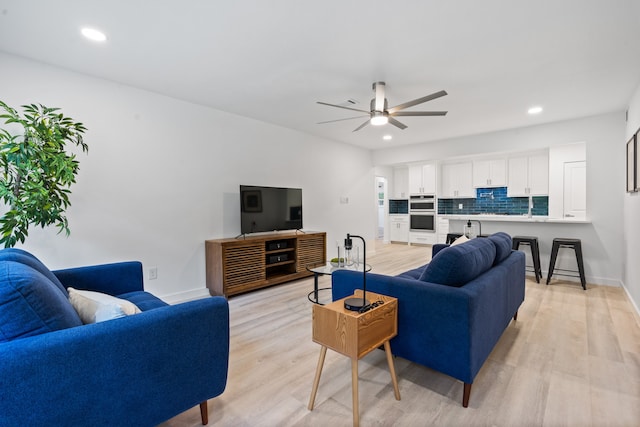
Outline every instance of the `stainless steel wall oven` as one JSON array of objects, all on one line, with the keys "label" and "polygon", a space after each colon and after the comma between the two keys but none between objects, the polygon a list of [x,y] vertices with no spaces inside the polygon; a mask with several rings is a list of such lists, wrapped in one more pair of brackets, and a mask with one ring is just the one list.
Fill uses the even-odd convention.
[{"label": "stainless steel wall oven", "polygon": [[436,206],[436,200],[435,195],[411,195],[409,202],[409,208],[410,212],[435,212]]},{"label": "stainless steel wall oven", "polygon": [[410,231],[424,231],[435,232],[435,213],[430,213],[423,212],[419,213],[410,213]]},{"label": "stainless steel wall oven", "polygon": [[436,201],[435,195],[412,195],[409,200],[410,228],[411,231],[422,231],[435,232],[435,223]]}]

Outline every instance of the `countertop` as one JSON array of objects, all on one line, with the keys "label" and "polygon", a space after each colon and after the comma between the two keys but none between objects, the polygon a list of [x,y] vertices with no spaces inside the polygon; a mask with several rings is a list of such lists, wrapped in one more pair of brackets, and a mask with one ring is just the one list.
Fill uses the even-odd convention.
[{"label": "countertop", "polygon": [[550,218],[547,216],[535,216],[529,217],[526,215],[497,215],[470,214],[468,215],[438,215],[438,217],[444,219],[465,221],[469,220],[501,222],[517,222],[540,223],[550,223],[573,224],[590,224],[591,220],[587,219],[567,218]]}]

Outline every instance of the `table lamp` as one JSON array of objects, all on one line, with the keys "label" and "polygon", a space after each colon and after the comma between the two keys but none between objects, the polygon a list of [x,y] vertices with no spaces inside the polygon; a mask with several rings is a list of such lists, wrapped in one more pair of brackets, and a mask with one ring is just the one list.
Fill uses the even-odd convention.
[{"label": "table lamp", "polygon": [[352,297],[354,298],[349,298],[344,301],[344,305],[345,309],[353,311],[359,311],[363,309],[369,305],[369,303],[366,299],[366,243],[363,237],[356,235],[347,234],[344,245],[345,251],[349,251],[353,248],[352,237],[361,239],[363,243],[363,294],[362,298]]}]

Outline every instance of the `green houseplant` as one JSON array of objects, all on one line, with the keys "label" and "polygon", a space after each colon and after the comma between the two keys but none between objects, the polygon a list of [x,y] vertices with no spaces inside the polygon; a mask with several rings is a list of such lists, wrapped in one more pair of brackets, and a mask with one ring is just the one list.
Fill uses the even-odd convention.
[{"label": "green houseplant", "polygon": [[30,225],[38,225],[43,227],[54,224],[68,235],[70,231],[65,213],[66,208],[70,205],[69,196],[70,192],[69,188],[75,181],[80,166],[74,153],[67,151],[70,144],[80,147],[86,153],[89,147],[83,142],[84,125],[60,113],[58,108],[49,108],[39,104],[23,105],[23,115],[0,100],[0,118],[12,128],[22,127],[22,133],[12,134],[8,129],[0,129],[0,198],[4,205],[4,213],[0,219],[0,243],[7,247],[12,247],[19,241],[24,243]]}]

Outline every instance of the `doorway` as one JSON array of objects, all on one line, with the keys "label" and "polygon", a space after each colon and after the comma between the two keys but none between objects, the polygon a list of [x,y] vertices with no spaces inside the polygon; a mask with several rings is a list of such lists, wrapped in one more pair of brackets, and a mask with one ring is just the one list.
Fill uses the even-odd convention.
[{"label": "doorway", "polygon": [[376,225],[376,240],[385,240],[386,206],[388,202],[387,195],[387,179],[383,177],[376,177],[375,186],[376,215],[377,220]]}]

